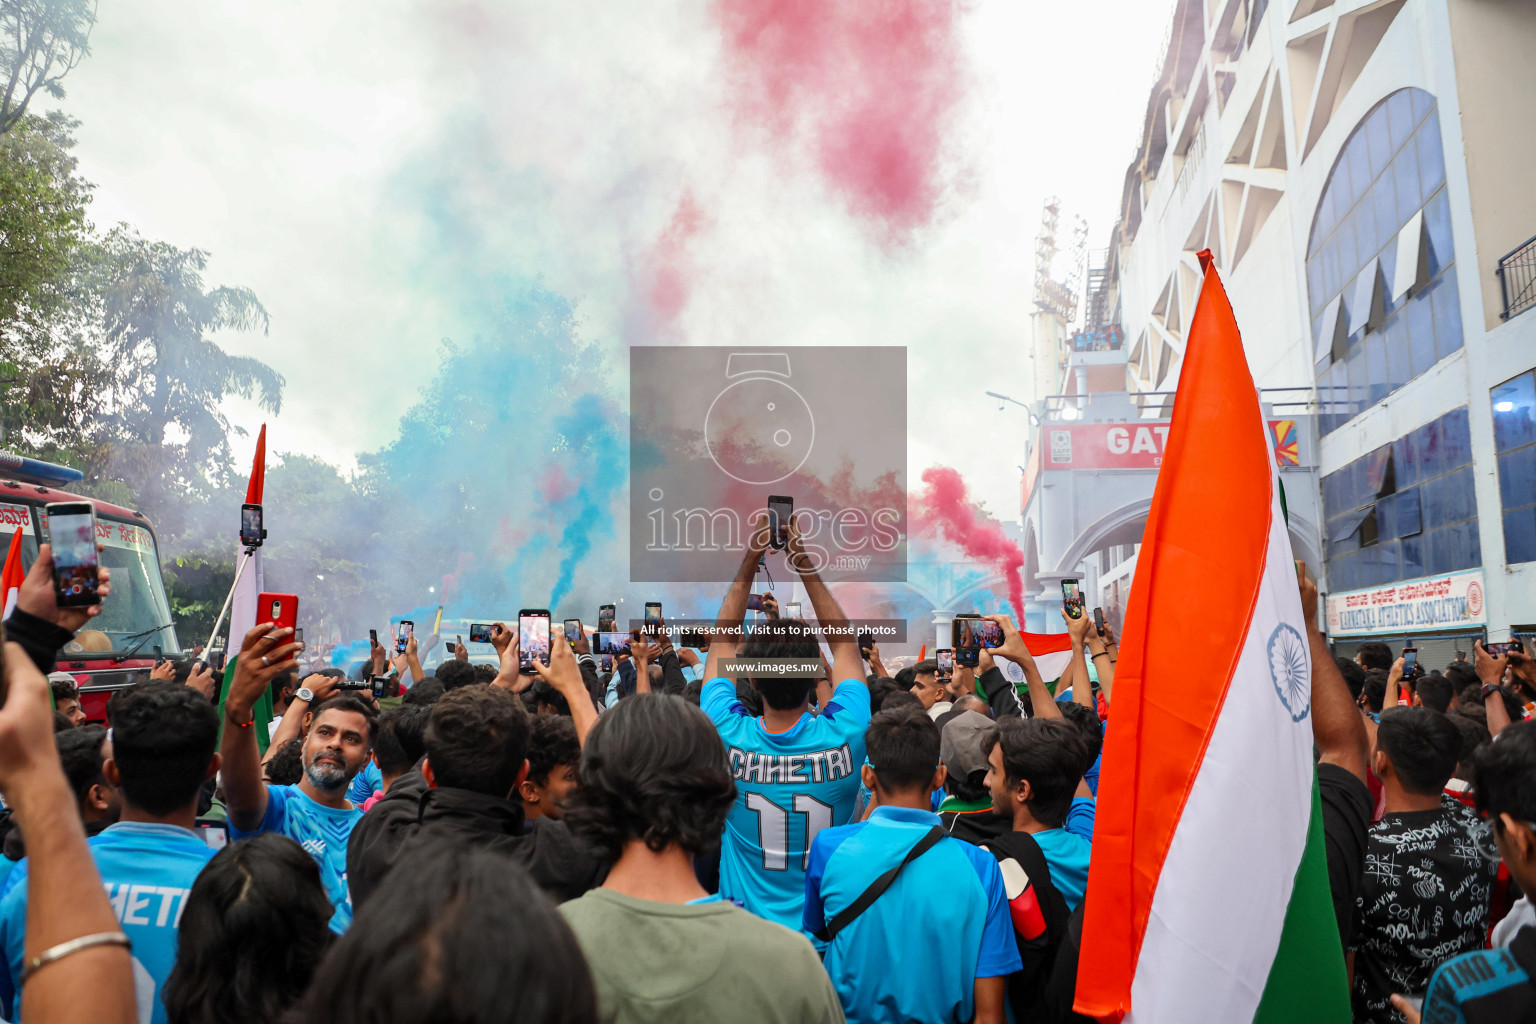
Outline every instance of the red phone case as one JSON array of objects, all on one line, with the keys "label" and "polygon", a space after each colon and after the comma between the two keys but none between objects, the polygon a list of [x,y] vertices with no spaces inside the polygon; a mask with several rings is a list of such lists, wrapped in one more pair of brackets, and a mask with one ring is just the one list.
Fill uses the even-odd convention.
[{"label": "red phone case", "polygon": [[[262,621],[273,621],[278,629],[285,628],[296,629],[299,599],[295,594],[263,593],[258,596],[257,607],[257,620]],[[294,660],[294,656],[290,654],[287,658],[278,660]],[[293,642],[291,637],[284,641],[284,645]]]}]

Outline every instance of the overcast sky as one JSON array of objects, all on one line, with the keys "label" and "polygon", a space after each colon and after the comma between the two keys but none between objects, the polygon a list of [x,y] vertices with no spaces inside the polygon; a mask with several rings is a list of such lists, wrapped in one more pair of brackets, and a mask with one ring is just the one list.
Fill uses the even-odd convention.
[{"label": "overcast sky", "polygon": [[[1052,193],[1090,221],[1092,248],[1106,244],[1172,4],[1167,0],[1049,3],[1032,0],[970,0],[957,19],[957,98],[943,127],[939,201],[929,219],[896,232],[838,192],[838,183],[770,137],[743,129],[741,82],[712,1],[660,4],[446,0],[261,0],[109,0],[101,5],[90,57],[65,81],[84,174],[98,186],[91,219],[101,228],[125,220],[149,236],[212,253],[208,283],[250,286],[273,316],[269,336],[228,336],[226,348],[264,358],[288,379],[283,411],[268,426],[273,450],[311,452],[344,466],[394,437],[400,416],[435,369],[440,340],[474,329],[473,297],[444,286],[441,272],[489,263],[575,299],[585,334],[622,359],[626,343],[893,344],[909,347],[909,479],[935,463],[954,464],[995,513],[1015,519],[1025,423],[1018,408],[1001,413],[982,391],[1029,395],[1025,346],[1040,203]],[[465,229],[462,239],[431,233],[444,204]],[[230,403],[232,420],[253,429],[262,418],[249,404]]]}]

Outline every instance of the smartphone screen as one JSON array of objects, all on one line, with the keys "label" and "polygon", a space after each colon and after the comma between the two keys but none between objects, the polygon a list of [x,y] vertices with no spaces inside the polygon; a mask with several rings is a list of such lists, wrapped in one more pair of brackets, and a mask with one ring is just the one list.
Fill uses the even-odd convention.
[{"label": "smartphone screen", "polygon": [[938,649],[936,655],[937,671],[939,675],[947,676],[952,674],[955,666],[954,649]]},{"label": "smartphone screen", "polygon": [[1101,635],[1105,630],[1105,620],[1102,608],[1096,607],[1094,611],[1095,624],[1098,631]]},{"label": "smartphone screen", "polygon": [[659,629],[662,618],[662,604],[658,602],[648,602],[645,604],[644,621],[647,634],[654,634]]},{"label": "smartphone screen", "polygon": [[630,635],[622,632],[604,632],[597,634],[597,654],[611,656],[626,652],[630,649]]},{"label": "smartphone screen", "polygon": [[550,657],[550,613],[546,610],[525,610],[519,612],[519,655],[520,671],[524,674],[535,674],[534,661],[548,665]]},{"label": "smartphone screen", "polygon": [[750,593],[747,598],[746,609],[750,611],[762,611],[761,595],[756,593]]},{"label": "smartphone screen", "polygon": [[493,630],[492,625],[484,623],[472,623],[469,632],[469,641],[477,643],[491,643]]},{"label": "smartphone screen", "polygon": [[370,629],[369,632],[370,645],[375,647],[378,643],[378,637],[376,629]]},{"label": "smartphone screen", "polygon": [[799,619],[801,616],[801,602],[788,602],[785,607],[786,609],[786,616],[791,619]]},{"label": "smartphone screen", "polygon": [[1004,641],[1004,636],[1002,627],[999,623],[985,619],[972,620],[974,629],[979,640],[979,646],[990,649],[1001,647]]},{"label": "smartphone screen", "polygon": [[48,533],[54,566],[55,602],[63,608],[100,604],[98,592],[98,558],[94,507],[89,502],[63,502],[46,506]]},{"label": "smartphone screen", "polygon": [[396,649],[397,653],[403,653],[407,650],[408,643],[413,634],[414,623],[409,620],[402,620],[399,624],[397,632],[396,643]]},{"label": "smartphone screen", "polygon": [[606,655],[602,655],[600,659],[600,667],[602,672],[607,673],[612,673],[614,664],[612,656]]},{"label": "smartphone screen", "polygon": [[570,645],[574,648],[575,644],[583,635],[583,628],[580,619],[566,619],[563,624],[565,638]]},{"label": "smartphone screen", "polygon": [[769,540],[771,547],[782,550],[787,547],[789,522],[793,511],[793,498],[789,496],[773,495],[768,498],[767,508],[769,517],[770,536]]},{"label": "smartphone screen", "polygon": [[1069,616],[1073,618],[1081,617],[1084,605],[1079,581],[1074,579],[1064,579],[1061,584],[1063,597],[1063,605]]},{"label": "smartphone screen", "polygon": [[1403,676],[1408,679],[1415,674],[1417,665],[1417,649],[1414,647],[1406,647],[1402,649],[1403,669]]},{"label": "smartphone screen", "polygon": [[450,641],[445,643],[445,649],[447,653],[451,655],[456,654],[457,650],[457,643]]},{"label": "smartphone screen", "polygon": [[858,632],[856,639],[861,652],[867,653],[874,647],[874,640],[872,634],[867,631]]},{"label": "smartphone screen", "polygon": [[597,628],[598,632],[614,632],[616,608],[614,604],[605,604],[600,606],[598,614],[598,623]]},{"label": "smartphone screen", "polygon": [[241,510],[241,530],[240,535],[242,544],[249,546],[259,545],[263,539],[263,509],[261,505],[255,504],[243,504]]}]

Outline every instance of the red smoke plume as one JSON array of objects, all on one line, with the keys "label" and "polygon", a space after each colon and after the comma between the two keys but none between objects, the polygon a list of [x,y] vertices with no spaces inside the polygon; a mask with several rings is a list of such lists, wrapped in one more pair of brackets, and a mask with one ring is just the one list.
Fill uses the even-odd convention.
[{"label": "red smoke plume", "polygon": [[648,255],[650,278],[648,293],[650,309],[657,327],[668,324],[677,317],[687,302],[690,293],[691,261],[689,257],[690,244],[703,225],[704,215],[690,191],[685,191],[679,201],[668,226],[653,245]]},{"label": "red smoke plume", "polygon": [[944,192],[941,169],[945,137],[963,89],[957,8],[953,0],[882,0],[878,2],[829,2],[825,0],[716,0],[714,7],[732,66],[730,99],[740,120],[766,129],[778,144],[798,143],[807,147],[818,169],[856,216],[875,222],[885,244],[897,242],[933,219]]},{"label": "red smoke plume", "polygon": [[932,467],[923,472],[922,479],[926,487],[919,498],[915,519],[919,530],[937,529],[946,539],[960,547],[967,556],[986,562],[1005,575],[1008,583],[1008,593],[1016,624],[1024,623],[1022,567],[1025,558],[1019,546],[1007,538],[997,520],[982,517],[969,499],[965,485],[957,471],[948,467]]}]

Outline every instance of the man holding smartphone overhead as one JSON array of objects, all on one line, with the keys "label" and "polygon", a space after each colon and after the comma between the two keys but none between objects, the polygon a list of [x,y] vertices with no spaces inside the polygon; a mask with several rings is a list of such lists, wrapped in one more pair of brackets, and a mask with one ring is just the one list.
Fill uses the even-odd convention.
[{"label": "man holding smartphone overhead", "polygon": [[821,829],[849,822],[860,783],[859,770],[865,759],[864,732],[872,718],[860,651],[846,616],[808,558],[791,519],[786,560],[800,576],[820,624],[827,629],[835,691],[817,716],[810,713],[809,703],[815,680],[809,677],[750,676],[747,681],[763,696],[762,717],[752,716],[738,698],[734,681],[725,677],[722,662],[729,658],[819,658],[820,646],[805,624],[781,618],[759,624],[745,643],[738,643],[751,585],[759,560],[768,545],[768,529],[760,528],[753,534],[737,575],[724,600],[709,649],[701,706],[721,735],[738,792],[721,845],[720,893],[760,916],[798,930],[802,922],[805,893],[805,866],[811,842]]}]

